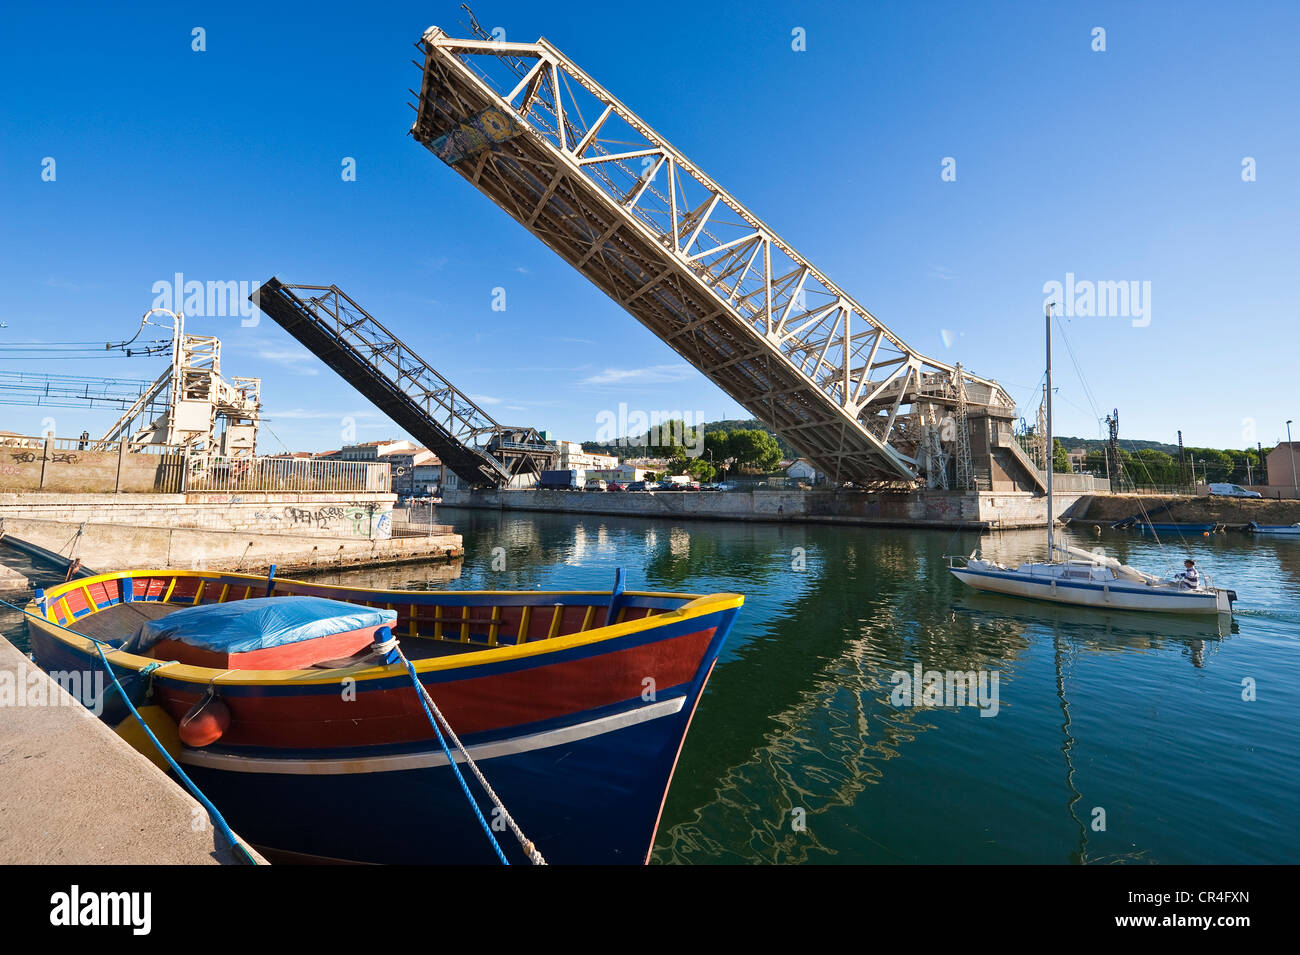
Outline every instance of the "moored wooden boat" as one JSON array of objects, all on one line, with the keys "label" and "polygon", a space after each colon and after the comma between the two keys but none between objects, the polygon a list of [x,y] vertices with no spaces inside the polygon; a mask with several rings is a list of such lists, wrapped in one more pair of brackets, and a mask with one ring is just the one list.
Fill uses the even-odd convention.
[{"label": "moored wooden boat", "polygon": [[[106,574],[58,585],[28,605],[33,658],[45,671],[102,672],[97,639],[129,696],[150,700],[180,724],[210,690],[229,717],[210,744],[179,746],[177,760],[241,835],[262,849],[318,859],[402,863],[488,863],[496,858],[460,789],[408,672],[392,648],[391,636],[520,827],[551,862],[608,863],[646,861],[689,721],[744,597],[730,593],[706,596],[614,590],[605,592],[435,592],[379,591],[222,572],[141,570]],[[120,699],[99,700],[103,718],[114,724],[128,715]],[[518,846],[500,841],[511,861],[524,861]]]}]

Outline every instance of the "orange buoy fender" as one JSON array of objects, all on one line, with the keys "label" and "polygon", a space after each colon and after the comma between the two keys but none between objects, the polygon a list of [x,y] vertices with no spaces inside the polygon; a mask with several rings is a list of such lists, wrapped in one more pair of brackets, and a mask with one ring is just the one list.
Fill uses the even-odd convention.
[{"label": "orange buoy fender", "polygon": [[[164,748],[174,758],[178,757],[181,748],[181,743],[176,722],[162,707],[155,705],[137,707],[141,718]],[[161,769],[168,770],[170,766],[165,758],[145,733],[134,716],[128,715],[115,729],[116,733]]]},{"label": "orange buoy fender", "polygon": [[227,705],[210,692],[192,706],[179,723],[179,737],[185,745],[196,748],[207,746],[218,740],[229,726],[231,715]]}]

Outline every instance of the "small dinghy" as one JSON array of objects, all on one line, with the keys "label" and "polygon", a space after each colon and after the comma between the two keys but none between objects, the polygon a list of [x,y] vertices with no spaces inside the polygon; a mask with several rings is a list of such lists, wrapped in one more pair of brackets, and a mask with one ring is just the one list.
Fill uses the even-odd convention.
[{"label": "small dinghy", "polygon": [[[27,608],[33,658],[45,671],[102,672],[101,648],[127,696],[150,717],[157,738],[174,740],[174,757],[241,835],[274,858],[382,863],[483,863],[500,858],[486,830],[489,819],[510,862],[528,861],[528,841],[551,863],[643,863],[647,860],[680,748],[696,705],[744,598],[736,594],[694,595],[625,591],[620,576],[607,592],[435,592],[375,591],[232,573],[142,570],[79,578],[39,594]],[[452,760],[491,783],[476,799],[481,818],[468,802]],[[117,693],[92,703],[112,726],[134,718]],[[495,817],[506,810],[528,838],[515,845]]]}]

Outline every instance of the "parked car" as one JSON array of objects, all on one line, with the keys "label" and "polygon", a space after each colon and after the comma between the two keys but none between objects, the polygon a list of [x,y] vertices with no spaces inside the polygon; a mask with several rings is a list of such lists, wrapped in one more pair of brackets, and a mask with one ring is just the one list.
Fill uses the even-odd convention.
[{"label": "parked car", "polygon": [[627,485],[627,491],[645,491],[650,489],[649,485],[654,483],[653,482],[641,481],[636,481]]},{"label": "parked car", "polygon": [[1216,496],[1225,496],[1243,498],[1262,498],[1262,493],[1249,490],[1238,485],[1227,483],[1213,483],[1208,485],[1210,494]]},{"label": "parked car", "polygon": [[588,480],[585,485],[585,490],[590,491],[606,491],[608,487],[607,482],[597,479],[599,480]]},{"label": "parked car", "polygon": [[607,488],[608,491],[626,491],[628,488],[626,483],[618,482],[609,482]]}]

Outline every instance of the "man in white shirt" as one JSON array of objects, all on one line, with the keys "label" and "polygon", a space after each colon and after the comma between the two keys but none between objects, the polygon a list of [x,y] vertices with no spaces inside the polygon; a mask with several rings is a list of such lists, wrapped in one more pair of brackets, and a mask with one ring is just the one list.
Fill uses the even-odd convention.
[{"label": "man in white shirt", "polygon": [[1185,562],[1185,571],[1177,575],[1177,579],[1181,582],[1182,587],[1186,589],[1197,589],[1199,586],[1199,575],[1192,560],[1188,558]]}]

